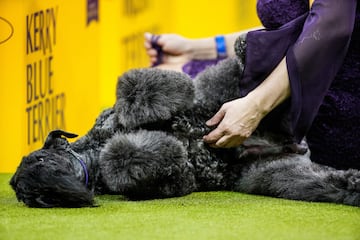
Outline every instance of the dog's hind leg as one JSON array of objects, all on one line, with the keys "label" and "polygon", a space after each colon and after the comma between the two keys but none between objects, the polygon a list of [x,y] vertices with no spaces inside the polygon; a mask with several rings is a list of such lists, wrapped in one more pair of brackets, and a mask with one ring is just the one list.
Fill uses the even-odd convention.
[{"label": "dog's hind leg", "polygon": [[243,192],[284,198],[298,200],[324,202],[330,202],[339,203],[356,206],[360,206],[360,171],[352,169],[346,171],[338,170],[328,167],[316,164],[310,161],[309,157],[298,155],[292,155],[287,158],[265,162],[255,163],[242,172],[241,178],[236,183],[235,190]]},{"label": "dog's hind leg", "polygon": [[118,123],[127,129],[133,129],[143,125],[169,120],[174,116],[179,113],[189,109],[193,106],[194,92],[194,88],[193,83],[189,76],[184,73],[153,68],[147,68],[143,69],[133,69],[123,74],[118,81],[116,94],[117,98],[114,108]]},{"label": "dog's hind leg", "polygon": [[195,187],[195,180],[193,172],[193,166],[187,161],[187,153],[182,143],[175,138],[159,131],[149,131],[141,130],[136,132],[125,134],[118,133],[111,138],[105,146],[100,155],[100,160],[101,172],[103,180],[107,186],[112,192],[124,195],[134,200],[143,199],[162,198],[180,196],[187,194],[193,191]]}]

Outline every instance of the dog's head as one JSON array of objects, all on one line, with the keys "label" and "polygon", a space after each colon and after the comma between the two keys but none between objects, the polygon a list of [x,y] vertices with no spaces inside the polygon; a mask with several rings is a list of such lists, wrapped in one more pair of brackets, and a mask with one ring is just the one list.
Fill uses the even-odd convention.
[{"label": "dog's head", "polygon": [[10,180],[10,184],[16,193],[17,199],[23,202],[30,207],[80,207],[93,205],[93,193],[87,188],[88,176],[86,167],[80,156],[71,150],[70,145],[65,137],[72,138],[76,137],[77,135],[60,130],[56,130],[49,133],[43,147],[39,150],[33,152],[23,158],[16,172]]}]

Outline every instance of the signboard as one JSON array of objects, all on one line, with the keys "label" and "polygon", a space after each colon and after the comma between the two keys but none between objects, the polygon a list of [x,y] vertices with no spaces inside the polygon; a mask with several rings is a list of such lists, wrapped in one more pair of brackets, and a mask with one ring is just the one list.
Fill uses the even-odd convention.
[{"label": "signboard", "polygon": [[194,1],[186,0],[90,0],[70,1],[50,0],[46,1],[28,0],[1,0],[0,5],[0,95],[1,113],[0,128],[1,136],[0,172],[14,172],[22,157],[32,151],[41,147],[49,131],[56,129],[62,129],[82,135],[90,129],[100,111],[113,105],[115,100],[115,88],[118,76],[128,69],[139,67],[147,67],[149,63],[144,48],[144,32],[162,33],[173,32],[189,37],[202,37],[235,31],[258,24],[255,14],[255,0]]}]

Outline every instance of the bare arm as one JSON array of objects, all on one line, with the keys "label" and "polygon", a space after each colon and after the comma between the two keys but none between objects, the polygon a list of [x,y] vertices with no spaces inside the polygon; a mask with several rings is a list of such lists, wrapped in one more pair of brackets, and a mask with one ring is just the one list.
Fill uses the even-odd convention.
[{"label": "bare arm", "polygon": [[[193,39],[189,39],[188,45],[186,48],[186,52],[190,54],[190,59],[209,59],[216,58],[216,47],[214,39],[214,37],[209,37],[207,38]],[[228,56],[232,56],[235,54],[233,46],[237,37],[242,34],[251,31],[256,30],[261,28],[261,26],[260,26],[233,33],[227,34],[224,35],[227,48],[227,52]],[[311,6],[313,4],[314,0],[309,0],[309,5]]]},{"label": "bare arm", "polygon": [[[176,34],[161,34],[157,42],[162,48],[163,52],[163,57],[162,61],[166,64],[179,63],[184,63],[190,60],[195,59],[213,59],[217,57],[216,44],[213,36],[209,37],[192,39],[184,37],[180,35]],[[236,39],[239,35],[253,30],[259,29],[262,27],[255,27],[257,28],[248,29],[241,31],[224,35],[225,39],[226,47],[228,56],[234,56],[234,44]],[[144,45],[148,55],[152,63],[157,62],[157,51],[151,47],[151,39],[153,35],[149,33],[145,33],[145,41]]]}]

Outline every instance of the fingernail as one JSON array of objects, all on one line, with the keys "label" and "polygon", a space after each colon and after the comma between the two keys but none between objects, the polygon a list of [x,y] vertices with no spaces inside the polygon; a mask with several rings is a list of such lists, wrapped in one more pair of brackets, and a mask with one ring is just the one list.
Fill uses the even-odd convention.
[{"label": "fingernail", "polygon": [[149,32],[145,32],[144,34],[145,38],[150,39],[151,35]]}]

